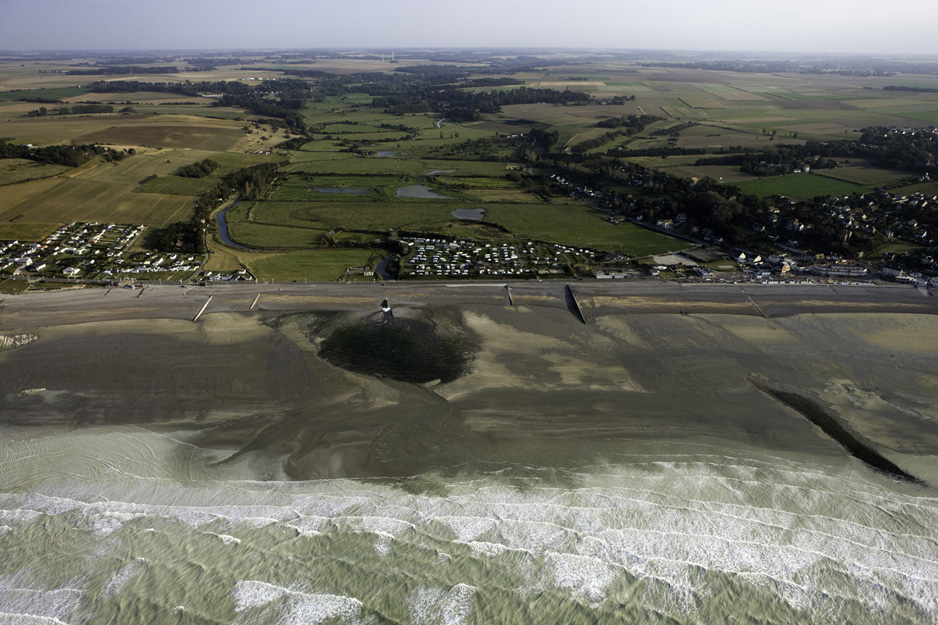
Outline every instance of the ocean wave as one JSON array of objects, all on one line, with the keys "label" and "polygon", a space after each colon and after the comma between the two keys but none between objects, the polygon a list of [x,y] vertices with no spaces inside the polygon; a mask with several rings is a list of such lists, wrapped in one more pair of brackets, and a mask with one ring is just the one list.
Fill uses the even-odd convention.
[{"label": "ocean wave", "polygon": [[342,596],[308,593],[259,581],[238,581],[232,593],[236,612],[240,614],[234,623],[255,623],[264,622],[279,625],[317,625],[328,621],[352,625],[362,624],[361,615],[364,606],[358,599]]},{"label": "ocean wave", "polygon": [[428,587],[418,587],[407,597],[407,601],[413,625],[465,625],[468,621],[472,611],[472,601],[477,592],[477,588],[461,583],[446,590]]}]

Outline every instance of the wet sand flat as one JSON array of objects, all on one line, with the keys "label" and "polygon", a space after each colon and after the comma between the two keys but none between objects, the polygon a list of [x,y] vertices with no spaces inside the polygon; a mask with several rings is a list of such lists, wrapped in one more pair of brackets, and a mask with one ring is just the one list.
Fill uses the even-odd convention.
[{"label": "wet sand flat", "polygon": [[[2,420],[18,424],[187,426],[202,432],[206,444],[223,446],[237,454],[261,453],[279,457],[296,477],[315,477],[321,473],[391,475],[453,465],[484,456],[508,462],[513,454],[536,455],[541,447],[566,441],[568,452],[557,459],[575,463],[593,446],[611,440],[715,437],[768,447],[838,456],[844,451],[797,413],[752,386],[749,375],[801,390],[836,412],[889,454],[938,454],[935,402],[938,357],[919,338],[938,336],[935,300],[914,289],[781,286],[572,283],[588,324],[571,312],[561,283],[511,284],[514,306],[509,306],[503,283],[413,285],[233,285],[93,290],[24,295],[1,302],[0,334],[31,337],[27,344],[0,354]],[[378,307],[386,298],[397,314],[460,327],[479,339],[467,374],[445,384],[415,385],[343,370],[319,358],[316,320],[331,315],[367,324],[382,317]],[[191,320],[210,301],[198,322]],[[859,393],[867,399],[844,402]]]},{"label": "wet sand flat", "polygon": [[[932,624],[938,611],[938,490],[938,319],[933,299],[914,289],[839,289],[758,285],[595,284],[512,283],[512,307],[504,284],[246,285],[97,290],[23,295],[0,300],[0,604],[9,622],[266,624],[271,623],[614,623],[823,622]],[[886,460],[875,468],[866,447]]]}]

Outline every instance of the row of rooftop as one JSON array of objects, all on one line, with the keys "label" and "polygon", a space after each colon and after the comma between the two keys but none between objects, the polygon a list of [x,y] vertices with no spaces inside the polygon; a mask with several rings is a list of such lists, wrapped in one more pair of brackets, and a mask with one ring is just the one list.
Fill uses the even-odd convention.
[{"label": "row of rooftop", "polygon": [[[0,241],[0,273],[20,278],[64,278],[98,280],[124,279],[143,276],[175,279],[190,278],[201,272],[204,256],[195,254],[131,251],[148,227],[137,224],[114,224],[74,222],[60,227],[40,242]],[[245,275],[233,274],[220,274],[230,279],[247,279]]]},{"label": "row of rooftop", "polygon": [[444,239],[407,237],[402,240],[410,249],[410,253],[403,260],[401,266],[401,277],[456,277],[489,276],[526,277],[542,275],[560,275],[569,273],[571,265],[594,262],[597,253],[586,248],[533,242],[514,244],[482,243],[463,240],[452,241]]}]

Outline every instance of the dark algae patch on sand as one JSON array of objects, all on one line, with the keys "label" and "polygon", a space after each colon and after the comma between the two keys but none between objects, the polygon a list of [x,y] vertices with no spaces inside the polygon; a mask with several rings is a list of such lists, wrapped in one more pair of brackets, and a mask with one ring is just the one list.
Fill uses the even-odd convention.
[{"label": "dark algae patch on sand", "polygon": [[443,383],[454,381],[469,371],[473,355],[478,350],[478,338],[454,315],[440,311],[425,315],[420,311],[405,311],[408,316],[397,316],[392,312],[377,312],[357,319],[344,316],[335,317],[324,323],[312,323],[308,330],[323,337],[318,354],[331,364],[353,372],[410,383],[422,384],[438,380]]},{"label": "dark algae patch on sand", "polygon": [[797,392],[777,387],[757,376],[749,376],[750,382],[760,390],[797,412],[819,427],[829,436],[843,447],[852,455],[873,468],[899,479],[915,483],[924,484],[921,480],[905,471],[875,450],[870,442],[848,429],[831,413],[815,401]]}]

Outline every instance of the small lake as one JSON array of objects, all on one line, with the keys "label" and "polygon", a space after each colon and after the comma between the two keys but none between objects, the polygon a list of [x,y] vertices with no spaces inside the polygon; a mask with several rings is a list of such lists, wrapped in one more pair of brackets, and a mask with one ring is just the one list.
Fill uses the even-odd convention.
[{"label": "small lake", "polygon": [[398,189],[395,197],[429,199],[455,199],[448,197],[439,195],[425,185],[410,185]]},{"label": "small lake", "polygon": [[370,190],[363,188],[318,188],[314,190],[321,193],[338,194],[343,194],[361,196],[365,196],[370,194]]},{"label": "small lake", "polygon": [[380,151],[375,154],[376,157],[381,158],[389,158],[394,157],[395,153],[396,152],[390,151]]},{"label": "small lake", "polygon": [[453,217],[462,220],[470,220],[479,221],[483,219],[485,214],[485,210],[481,208],[475,208],[471,209],[467,208],[465,209],[457,209],[452,212]]}]

